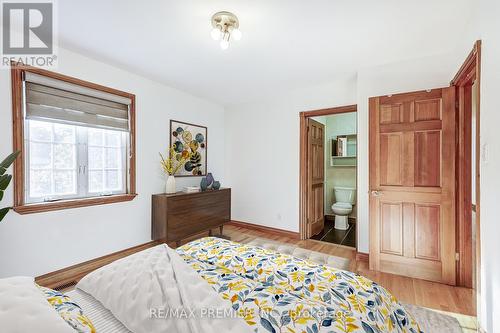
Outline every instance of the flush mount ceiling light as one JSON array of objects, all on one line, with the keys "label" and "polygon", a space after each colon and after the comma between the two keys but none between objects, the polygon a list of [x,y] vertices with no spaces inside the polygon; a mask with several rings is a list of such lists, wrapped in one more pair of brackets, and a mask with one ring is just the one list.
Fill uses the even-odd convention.
[{"label": "flush mount ceiling light", "polygon": [[237,17],[232,13],[225,11],[215,13],[212,17],[212,25],[213,29],[211,35],[214,40],[220,40],[220,45],[221,49],[226,50],[229,46],[229,42],[231,37],[235,40],[241,40],[242,34],[239,28],[239,22]]}]

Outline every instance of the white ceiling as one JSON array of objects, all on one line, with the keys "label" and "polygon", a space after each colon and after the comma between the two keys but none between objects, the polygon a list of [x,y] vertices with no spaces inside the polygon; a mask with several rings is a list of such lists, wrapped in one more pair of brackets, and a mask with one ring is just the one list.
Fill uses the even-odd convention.
[{"label": "white ceiling", "polygon": [[[339,75],[354,73],[358,68],[414,58],[450,52],[459,40],[460,30],[470,18],[475,1],[465,0],[261,0],[134,0],[58,0],[59,42],[61,46],[121,67],[165,83],[171,86],[225,105],[242,103],[266,97],[270,94],[328,81]],[[240,42],[233,42],[228,50],[222,51],[217,42],[211,39],[210,15],[221,10],[231,11],[238,16],[243,37]]]}]

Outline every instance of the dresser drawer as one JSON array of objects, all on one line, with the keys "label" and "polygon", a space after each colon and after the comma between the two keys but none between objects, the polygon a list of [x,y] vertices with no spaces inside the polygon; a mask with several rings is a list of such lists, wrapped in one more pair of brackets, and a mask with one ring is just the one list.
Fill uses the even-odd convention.
[{"label": "dresser drawer", "polygon": [[153,195],[152,218],[152,240],[179,241],[192,235],[206,231],[221,226],[230,220],[231,193],[230,189],[219,189],[221,190],[195,193],[182,193],[171,195]]}]

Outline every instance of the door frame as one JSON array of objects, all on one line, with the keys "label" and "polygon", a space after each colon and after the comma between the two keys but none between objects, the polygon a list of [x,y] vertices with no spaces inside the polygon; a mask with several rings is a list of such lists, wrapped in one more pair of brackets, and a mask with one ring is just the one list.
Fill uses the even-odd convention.
[{"label": "door frame", "polygon": [[[456,238],[458,255],[460,259],[457,263],[457,285],[475,289],[479,295],[480,275],[480,153],[476,152],[476,159],[472,162],[470,154],[473,139],[475,140],[476,148],[480,150],[480,86],[481,64],[481,39],[474,43],[473,48],[449,85],[456,88],[457,104],[457,176],[457,233]],[[465,107],[469,95],[474,93],[470,87],[475,81],[476,85],[476,137],[472,139],[470,126],[471,117],[470,110]],[[471,207],[466,203],[470,203],[473,195],[476,199],[476,245],[474,250],[472,246],[472,234],[467,219],[471,217]],[[475,283],[472,282],[473,262],[471,262],[475,251],[476,263],[476,270]],[[476,193],[472,193],[470,186],[472,177],[476,177]],[[475,163],[476,169],[476,174],[472,175],[471,163]]]},{"label": "door frame", "polygon": [[299,148],[299,227],[300,239],[304,240],[309,238],[307,226],[307,203],[308,199],[307,160],[308,137],[307,132],[307,119],[313,117],[353,112],[357,112],[357,105],[347,105],[349,106],[344,106],[308,111],[299,112],[300,125]]}]

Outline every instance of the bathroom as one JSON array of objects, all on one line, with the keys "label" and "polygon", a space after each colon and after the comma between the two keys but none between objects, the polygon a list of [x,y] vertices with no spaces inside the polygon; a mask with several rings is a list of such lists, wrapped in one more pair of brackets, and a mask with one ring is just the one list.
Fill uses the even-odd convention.
[{"label": "bathroom", "polygon": [[357,117],[356,112],[349,112],[311,118],[324,125],[324,227],[321,232],[311,237],[313,239],[350,247],[356,247],[356,223],[357,209],[356,205],[357,189]]}]

